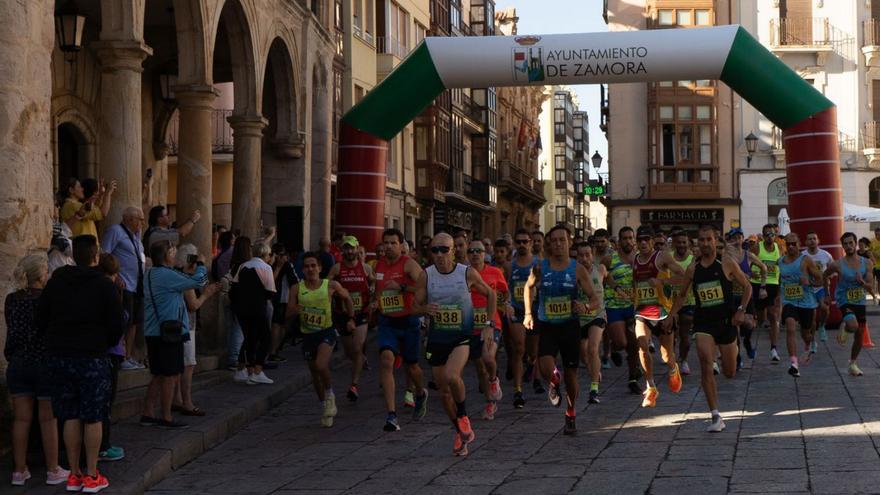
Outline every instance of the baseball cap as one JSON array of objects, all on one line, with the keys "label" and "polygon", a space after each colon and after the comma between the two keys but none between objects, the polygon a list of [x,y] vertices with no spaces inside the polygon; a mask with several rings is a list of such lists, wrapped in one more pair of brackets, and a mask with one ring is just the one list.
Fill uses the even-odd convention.
[{"label": "baseball cap", "polygon": [[352,236],[344,236],[342,239],[342,246],[346,245],[347,244],[353,247],[359,247],[359,243],[356,237]]},{"label": "baseball cap", "polygon": [[646,236],[654,238],[654,233],[653,229],[649,226],[644,225],[639,227],[638,227],[636,235],[637,238]]},{"label": "baseball cap", "polygon": [[727,237],[731,237],[738,234],[743,234],[743,230],[742,229],[738,227],[734,227],[729,230],[727,234]]}]

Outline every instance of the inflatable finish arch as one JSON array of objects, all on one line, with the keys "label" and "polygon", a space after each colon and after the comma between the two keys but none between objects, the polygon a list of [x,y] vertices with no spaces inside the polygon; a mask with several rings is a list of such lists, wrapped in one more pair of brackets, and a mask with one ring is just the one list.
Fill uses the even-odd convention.
[{"label": "inflatable finish arch", "polygon": [[645,82],[654,81],[716,79],[723,81],[783,131],[792,229],[803,235],[808,228],[817,232],[828,248],[837,248],[843,225],[836,112],[835,105],[772,54],[739,25],[727,25],[718,27],[538,36],[448,37],[429,37],[358,104],[342,117],[336,217],[337,228],[357,236],[369,251],[380,241],[384,217],[384,198],[387,143],[445,89],[456,88],[537,85]]}]

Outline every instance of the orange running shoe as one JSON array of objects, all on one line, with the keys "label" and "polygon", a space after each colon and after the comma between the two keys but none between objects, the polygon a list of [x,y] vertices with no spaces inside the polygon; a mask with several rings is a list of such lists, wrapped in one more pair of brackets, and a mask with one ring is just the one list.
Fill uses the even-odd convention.
[{"label": "orange running shoe", "polygon": [[457,419],[458,430],[463,442],[466,444],[473,442],[475,438],[475,434],[472,429],[469,419],[466,415]]},{"label": "orange running shoe", "polygon": [[462,441],[461,436],[458,432],[454,432],[454,443],[453,452],[454,456],[467,456],[468,454],[467,444]]},{"label": "orange running shoe", "polygon": [[668,380],[667,384],[670,390],[674,393],[679,393],[682,387],[682,378],[679,365],[675,363],[675,367],[669,371]]},{"label": "orange running shoe", "polygon": [[657,399],[659,396],[659,390],[655,387],[648,387],[643,394],[643,398],[642,407],[647,408],[651,408],[655,407]]}]

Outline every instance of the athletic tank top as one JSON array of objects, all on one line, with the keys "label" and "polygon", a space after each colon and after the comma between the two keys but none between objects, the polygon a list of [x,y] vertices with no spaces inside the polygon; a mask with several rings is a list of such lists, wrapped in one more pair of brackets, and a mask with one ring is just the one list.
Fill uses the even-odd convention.
[{"label": "athletic tank top", "polygon": [[541,261],[541,278],[539,286],[539,296],[538,319],[543,322],[556,324],[568,322],[576,318],[572,302],[578,299],[578,287],[576,275],[577,261],[572,259],[564,270],[556,271],[551,268],[550,261],[545,259]]},{"label": "athletic tank top", "polygon": [[695,299],[696,305],[694,316],[694,321],[702,325],[710,325],[714,323],[727,322],[732,316],[735,309],[733,303],[732,285],[724,273],[722,263],[716,259],[709,267],[705,267],[700,260],[696,261],[691,292]]},{"label": "athletic tank top", "polygon": [[[738,265],[740,269],[747,277],[751,276],[751,265],[748,251],[743,250],[742,257],[739,261]],[[736,297],[742,297],[744,293],[744,288],[735,280],[731,280],[732,293]],[[760,269],[758,277],[760,281]]]},{"label": "athletic tank top", "polygon": [[345,262],[341,263],[337,280],[349,293],[353,302],[354,311],[356,314],[365,312],[369,296],[369,286],[365,269],[363,263],[358,261],[355,267],[350,268],[346,266]]},{"label": "athletic tank top", "polygon": [[[779,246],[774,242],[772,250],[766,250],[763,242],[758,244],[759,250],[758,259],[765,264],[767,269],[766,284],[771,285],[779,285],[779,267],[777,263],[782,256],[780,253]],[[751,269],[752,276],[750,281],[755,284],[760,284],[761,280],[760,269],[756,266],[752,266]]]},{"label": "athletic tank top", "polygon": [[[486,297],[476,291],[472,291],[471,296],[474,309],[474,332],[476,335],[479,331],[487,326],[490,320],[494,322],[496,329],[501,329],[501,323],[500,312],[496,310],[495,314],[490,316],[487,312],[487,307],[488,301]],[[486,264],[482,271],[478,272],[485,283],[494,291],[494,295],[497,303],[498,299],[497,294],[508,292],[508,286],[503,273],[499,268]]]},{"label": "athletic tank top", "polygon": [[851,268],[846,261],[846,257],[839,259],[840,276],[839,276],[835,293],[835,299],[838,306],[847,305],[866,305],[866,292],[863,286],[857,280],[857,276],[861,275],[863,281],[867,274],[867,265],[865,257],[858,257],[859,263],[859,268],[855,269]]},{"label": "athletic tank top", "polygon": [[390,265],[385,258],[379,260],[376,265],[376,290],[379,296],[379,308],[382,314],[386,316],[397,317],[408,316],[411,310],[414,294],[408,290],[404,293],[400,290],[384,290],[385,285],[394,280],[399,285],[412,286],[416,284],[405,271],[404,267],[409,259],[407,256],[401,256],[397,261]]},{"label": "athletic tank top", "polygon": [[305,334],[315,333],[332,327],[332,309],[329,294],[329,281],[324,279],[316,290],[307,289],[305,280],[298,285],[298,302],[303,308],[300,314],[301,331]]},{"label": "athletic tank top", "polygon": [[531,264],[525,267],[518,266],[515,257],[511,264],[511,271],[508,283],[509,288],[511,292],[511,300],[513,307],[524,312],[524,288],[527,282],[533,267],[537,264],[537,260],[533,256]]},{"label": "athletic tank top", "polygon": [[618,253],[614,252],[611,257],[611,264],[609,272],[616,285],[627,295],[627,298],[622,298],[617,295],[617,291],[609,287],[604,288],[605,308],[622,309],[633,307],[633,291],[632,287],[633,283],[633,272],[632,265],[623,261],[620,257]]},{"label": "athletic tank top", "polygon": [[[606,314],[604,304],[604,296],[603,281],[599,271],[598,266],[594,263],[591,270],[591,281],[593,285],[594,291],[599,302],[599,305],[588,312],[579,316],[581,326],[587,325],[593,320],[597,318],[606,319]],[[584,304],[589,303],[587,296],[579,288],[578,292],[580,301]]]},{"label": "athletic tank top", "polygon": [[[673,257],[678,265],[686,272],[695,259],[693,255],[689,253],[687,257],[681,262]],[[681,292],[682,288],[681,284],[671,284],[671,295],[670,299],[675,300]],[[693,306],[695,303],[695,299],[692,292],[687,295],[684,306]]]},{"label": "athletic tank top", "polygon": [[450,273],[441,273],[434,264],[426,269],[427,277],[427,304],[437,304],[440,308],[436,315],[430,318],[430,327],[429,340],[442,342],[455,340],[464,336],[470,336],[473,328],[474,309],[467,281],[468,266],[457,263]]},{"label": "athletic tank top", "polygon": [[780,258],[778,261],[780,276],[780,295],[783,305],[791,305],[800,308],[813,308],[817,307],[815,296],[811,286],[807,284],[801,284],[801,278],[802,274],[801,265],[805,255],[801,254],[792,263],[786,263],[784,258]]},{"label": "athletic tank top", "polygon": [[665,318],[667,313],[664,307],[665,301],[660,299],[664,297],[663,291],[651,285],[650,279],[658,277],[660,273],[656,265],[656,260],[660,252],[655,251],[651,254],[646,262],[641,262],[638,255],[634,256],[633,267],[633,280],[635,284],[635,307],[637,315],[647,319],[657,320]]}]

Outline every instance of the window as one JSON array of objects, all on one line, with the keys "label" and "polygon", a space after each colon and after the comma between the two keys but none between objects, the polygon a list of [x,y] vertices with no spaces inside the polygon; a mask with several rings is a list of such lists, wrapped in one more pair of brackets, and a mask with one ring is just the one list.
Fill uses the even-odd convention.
[{"label": "window", "polygon": [[415,23],[415,47],[424,40],[426,36],[427,29],[419,23]]},{"label": "window", "polygon": [[364,97],[365,96],[365,92],[364,88],[356,84],[355,83],[354,92],[354,103],[356,104],[360,102]]},{"label": "window", "polygon": [[705,26],[712,25],[712,20],[711,11],[707,9],[696,9],[695,12],[695,24],[701,26]]},{"label": "window", "polygon": [[557,205],[555,212],[555,220],[556,224],[562,224],[566,223],[566,206]]},{"label": "window", "polygon": [[363,7],[362,0],[353,0],[353,9],[352,30],[355,35],[359,37],[363,36],[362,35],[363,19]]},{"label": "window", "polygon": [[449,8],[450,22],[451,28],[460,29],[462,25],[462,21],[461,0],[450,0],[449,4]]},{"label": "window", "polygon": [[[366,5],[365,9],[364,30],[364,39],[370,43],[373,43],[373,34],[375,31],[374,26],[375,22],[374,21],[375,9],[374,0],[364,0]],[[360,3],[360,0],[355,0],[355,3]]]},{"label": "window", "polygon": [[658,9],[656,15],[655,25],[662,28],[669,27],[680,27],[709,26],[713,25],[713,13],[711,9],[676,8],[672,9],[665,8],[663,9]]},{"label": "window", "polygon": [[[652,163],[662,166],[711,166],[713,162],[713,125],[711,121],[712,109],[709,105],[679,105],[675,106],[660,106],[661,121],[654,131],[659,133],[660,163],[656,162],[656,148],[658,139],[652,135],[649,144]],[[673,114],[677,117],[672,119]]]},{"label": "window", "polygon": [[396,137],[389,141],[389,148],[386,157],[386,174],[388,182],[397,183],[398,179],[398,154],[398,140]]},{"label": "window", "polygon": [[693,12],[689,10],[679,10],[676,12],[677,16],[676,24],[680,25],[693,25]]},{"label": "window", "polygon": [[674,10],[670,9],[662,9],[658,11],[658,24],[665,26],[670,26],[674,25]]}]

